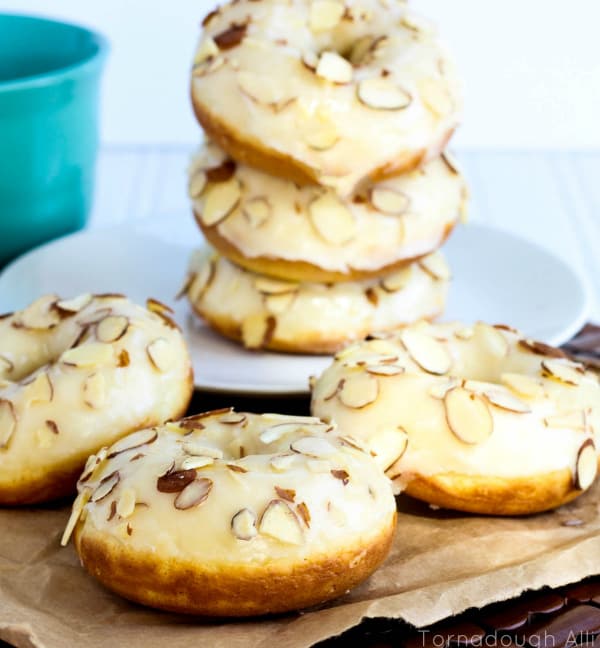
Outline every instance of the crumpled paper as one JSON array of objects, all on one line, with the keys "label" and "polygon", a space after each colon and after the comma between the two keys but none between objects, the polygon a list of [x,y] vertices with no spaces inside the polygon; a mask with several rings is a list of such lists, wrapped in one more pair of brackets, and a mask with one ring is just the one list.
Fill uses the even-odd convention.
[{"label": "crumpled paper", "polygon": [[20,648],[105,648],[112,645],[133,648],[188,648],[192,645],[209,645],[215,648],[303,648],[340,633],[368,617],[401,618],[419,628],[468,609],[517,596],[525,590],[566,584],[600,572],[600,482],[570,505],[553,512],[525,518],[490,518],[433,510],[407,497],[398,498],[399,515],[397,532],[392,551],[386,562],[369,580],[340,599],[316,609],[278,617],[240,621],[229,621],[173,615],[132,604],[105,590],[81,568],[72,545],[62,549],[58,543],[71,508],[65,504],[25,510],[0,510],[0,638]]}]

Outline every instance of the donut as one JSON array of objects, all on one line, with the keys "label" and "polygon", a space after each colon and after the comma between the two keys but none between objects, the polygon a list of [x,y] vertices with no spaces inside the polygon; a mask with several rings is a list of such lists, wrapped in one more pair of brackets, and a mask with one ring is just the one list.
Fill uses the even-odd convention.
[{"label": "donut", "polygon": [[65,545],[74,529],[75,546],[84,568],[110,590],[139,603],[180,613],[239,617],[283,612],[317,604],[339,596],[368,577],[387,556],[395,529],[396,509],[390,483],[371,457],[355,440],[337,435],[331,426],[310,417],[246,414],[224,408],[132,434],[91,458],[78,484],[78,494],[62,540]]},{"label": "donut", "polygon": [[170,309],[156,300],[148,300],[148,308],[137,306],[120,294],[95,295],[84,294],[71,299],[61,299],[55,295],[44,295],[23,310],[0,317],[0,505],[17,505],[41,502],[71,494],[88,456],[100,448],[137,429],[160,423],[184,413],[192,395],[193,379],[190,359],[181,333],[169,316]]},{"label": "donut", "polygon": [[491,515],[521,515],[552,509],[574,499],[593,484],[597,469],[597,449],[600,444],[600,388],[597,376],[569,358],[560,350],[527,338],[512,328],[479,323],[469,326],[458,323],[438,324],[418,323],[387,339],[376,339],[344,349],[313,384],[312,412],[327,421],[335,421],[343,433],[355,435],[376,454],[378,462],[399,490],[438,507]]},{"label": "donut", "polygon": [[203,146],[190,167],[189,188],[196,220],[208,241],[220,252],[238,265],[255,272],[285,279],[318,282],[360,280],[388,272],[436,250],[444,241],[465,211],[467,193],[465,183],[451,157],[443,154],[420,169],[369,186],[348,200],[338,198],[332,190],[313,186],[300,187],[293,182],[269,175],[245,165],[238,165],[216,146],[210,143]]},{"label": "donut", "polygon": [[332,353],[351,342],[365,338],[370,332],[394,329],[422,318],[433,318],[443,311],[450,277],[448,266],[440,253],[436,253],[380,279],[328,284],[284,281],[244,270],[206,248],[192,256],[189,273],[183,289],[194,311],[219,333],[243,344],[250,349],[270,349],[278,351],[315,354]]},{"label": "donut", "polygon": [[299,183],[329,185],[347,197],[364,178],[376,180],[416,168],[422,162],[440,155],[459,122],[462,109],[461,89],[455,69],[432,26],[408,10],[403,2],[371,0],[292,0],[284,3],[273,0],[234,0],[207,15],[192,67],[191,96],[196,116],[206,132],[235,159]]}]

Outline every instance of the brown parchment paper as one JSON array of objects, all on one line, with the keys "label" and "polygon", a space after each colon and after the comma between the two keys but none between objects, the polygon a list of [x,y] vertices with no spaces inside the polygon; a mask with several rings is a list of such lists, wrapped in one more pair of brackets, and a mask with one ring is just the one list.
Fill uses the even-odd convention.
[{"label": "brown parchment paper", "polygon": [[590,491],[570,505],[551,513],[525,518],[486,518],[432,510],[407,498],[398,498],[399,516],[396,539],[389,559],[367,582],[344,597],[317,610],[274,618],[235,622],[201,619],[163,613],[131,604],[106,591],[81,569],[72,545],[62,550],[58,543],[69,512],[68,505],[25,510],[0,510],[0,638],[19,647],[68,648],[103,648],[114,646],[132,648],[187,648],[194,646],[238,648],[297,648],[309,646],[359,623],[363,617],[398,617],[420,627],[468,609],[516,596],[526,589],[536,589],[545,585],[558,586],[600,573],[600,483]]}]

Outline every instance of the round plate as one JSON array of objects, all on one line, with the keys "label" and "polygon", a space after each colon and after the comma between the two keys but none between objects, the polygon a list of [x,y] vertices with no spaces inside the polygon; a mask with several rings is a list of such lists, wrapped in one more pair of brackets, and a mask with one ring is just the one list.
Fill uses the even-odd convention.
[{"label": "round plate", "polygon": [[[269,395],[307,393],[309,376],[318,374],[331,362],[327,356],[306,356],[247,351],[214,333],[192,315],[185,300],[175,303],[174,298],[185,277],[191,242],[199,242],[198,231],[190,218],[182,215],[131,226],[86,231],[62,238],[29,252],[9,265],[0,276],[0,313],[24,307],[43,293],[56,293],[64,297],[84,292],[121,292],[141,303],[151,296],[173,306],[190,348],[197,388],[215,391]],[[458,229],[444,249],[454,275],[445,320],[480,321],[513,325],[534,338],[557,345],[572,337],[585,322],[588,306],[586,290],[577,275],[560,260],[540,247],[503,232],[476,225]]]}]

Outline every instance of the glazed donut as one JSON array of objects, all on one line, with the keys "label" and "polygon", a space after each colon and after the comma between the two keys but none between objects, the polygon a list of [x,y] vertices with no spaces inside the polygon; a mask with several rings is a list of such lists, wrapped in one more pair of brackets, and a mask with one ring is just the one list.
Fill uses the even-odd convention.
[{"label": "glazed donut", "polygon": [[207,248],[193,256],[184,290],[194,311],[218,332],[253,349],[262,348],[288,352],[321,354],[335,352],[350,342],[363,339],[371,332],[394,329],[422,318],[434,318],[443,310],[450,276],[448,266],[440,253],[436,253],[380,279],[330,284],[289,282],[271,278],[241,269]]},{"label": "glazed donut", "polygon": [[421,162],[440,155],[459,121],[462,108],[461,90],[455,70],[431,25],[408,11],[403,2],[392,0],[384,7],[379,0],[294,0],[284,3],[273,0],[235,0],[213,11],[204,19],[204,32],[195,55],[191,86],[192,103],[200,123],[211,137],[235,159],[302,184],[315,183],[334,187],[340,195],[348,196],[364,178],[378,179],[416,168]]},{"label": "glazed donut", "polygon": [[437,249],[444,241],[465,211],[466,185],[451,158],[443,155],[420,169],[370,186],[350,200],[339,199],[333,191],[313,186],[300,187],[291,181],[280,179],[244,165],[237,165],[213,144],[206,144],[191,164],[189,185],[196,219],[206,238],[220,252],[238,265],[256,272],[285,279],[322,282],[359,280],[383,274]]},{"label": "glazed donut", "polygon": [[395,530],[396,508],[389,482],[370,456],[353,439],[336,436],[332,428],[311,417],[245,414],[225,409],[200,415],[133,434],[91,457],[78,485],[79,493],[62,540],[65,545],[74,528],[75,545],[83,566],[105,586],[132,601],[172,611],[215,616],[246,616],[282,612],[314,605],[339,596],[368,577],[387,556]]},{"label": "glazed donut", "polygon": [[0,505],[14,505],[46,501],[72,493],[87,457],[101,447],[133,431],[183,414],[191,397],[193,386],[191,363],[183,337],[169,317],[169,309],[155,300],[148,300],[148,310],[136,305],[120,295],[83,295],[65,301],[52,294],[42,297],[23,310],[0,318]]},{"label": "glazed donut", "polygon": [[483,514],[512,515],[533,513],[553,508],[574,499],[591,485],[596,475],[600,428],[600,389],[597,376],[567,358],[562,351],[528,339],[516,331],[502,326],[422,323],[407,328],[394,337],[369,341],[342,351],[314,384],[311,411],[325,420],[335,420],[343,433],[355,435],[368,445],[399,490],[437,506]]}]

